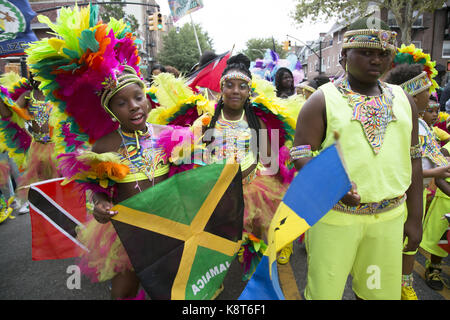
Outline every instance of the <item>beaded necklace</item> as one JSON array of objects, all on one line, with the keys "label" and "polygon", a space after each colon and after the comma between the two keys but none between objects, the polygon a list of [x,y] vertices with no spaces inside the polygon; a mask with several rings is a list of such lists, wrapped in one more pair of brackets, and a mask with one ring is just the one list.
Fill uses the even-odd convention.
[{"label": "beaded necklace", "polygon": [[[30,122],[35,121],[41,130],[41,127],[48,123],[50,115],[52,109],[52,105],[48,102],[37,100],[34,96],[34,91],[31,91],[29,99],[30,100],[29,107],[29,111],[33,118]],[[50,142],[50,137],[49,133],[42,132],[39,129],[39,132],[32,131],[32,135],[35,141],[45,143]]]},{"label": "beaded necklace", "polygon": [[164,163],[163,157],[164,155],[162,148],[156,145],[156,139],[154,135],[152,126],[148,123],[146,125],[147,131],[143,133],[137,131],[134,135],[123,132],[121,128],[119,127],[118,131],[122,139],[122,144],[119,153],[126,157],[132,166],[130,169],[132,174],[135,173],[141,172],[145,174],[149,180],[154,180],[155,172],[158,166]]}]

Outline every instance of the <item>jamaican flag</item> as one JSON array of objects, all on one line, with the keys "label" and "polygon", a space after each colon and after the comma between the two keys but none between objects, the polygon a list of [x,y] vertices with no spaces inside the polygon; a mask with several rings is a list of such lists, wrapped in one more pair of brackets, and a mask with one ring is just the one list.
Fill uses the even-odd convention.
[{"label": "jamaican flag", "polygon": [[213,164],[178,174],[118,204],[112,209],[120,212],[111,220],[126,250],[143,287],[152,299],[183,299],[192,300],[211,299],[220,287],[231,263],[240,247],[240,240],[242,236],[244,206],[242,188],[242,175],[238,164]]}]

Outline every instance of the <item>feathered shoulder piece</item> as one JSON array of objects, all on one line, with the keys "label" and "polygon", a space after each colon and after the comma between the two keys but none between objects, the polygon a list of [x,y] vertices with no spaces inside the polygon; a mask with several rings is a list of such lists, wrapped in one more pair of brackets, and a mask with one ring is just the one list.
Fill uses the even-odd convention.
[{"label": "feathered shoulder piece", "polygon": [[148,121],[155,124],[166,125],[190,126],[202,115],[206,113],[214,114],[214,103],[205,98],[204,95],[196,94],[187,86],[185,78],[175,78],[171,73],[161,73],[154,78],[153,89],[156,98],[160,106],[152,110],[149,115]]},{"label": "feathered shoulder piece", "polygon": [[123,180],[130,171],[129,167],[121,163],[121,158],[119,154],[112,152],[99,154],[91,151],[79,151],[58,155],[59,163],[58,168],[65,179],[64,183],[68,183],[71,181],[75,181],[82,185],[84,190],[91,190],[95,192],[102,192],[110,194],[111,189],[117,181]]},{"label": "feathered shoulder piece", "polygon": [[[259,117],[266,126],[268,130],[269,139],[272,139],[272,136],[278,137],[278,144],[279,148],[278,153],[278,158],[280,170],[280,174],[284,183],[290,183],[295,175],[295,169],[290,161],[289,151],[292,146],[295,133],[295,120],[289,114],[285,108],[274,101],[261,94],[253,98],[252,99],[252,103],[256,116]],[[272,145],[275,141],[271,141]]]}]

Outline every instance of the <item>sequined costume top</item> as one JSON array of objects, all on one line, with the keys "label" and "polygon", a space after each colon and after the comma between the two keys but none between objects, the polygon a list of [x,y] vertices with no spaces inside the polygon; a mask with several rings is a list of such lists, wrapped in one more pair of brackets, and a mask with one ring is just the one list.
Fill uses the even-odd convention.
[{"label": "sequined costume top", "polygon": [[[40,129],[41,127],[48,123],[51,111],[52,111],[52,107],[51,103],[43,101],[37,100],[34,96],[33,90],[31,91],[29,99],[29,105],[28,110],[31,116],[32,116],[32,120],[28,121],[28,123],[31,127],[33,121],[36,122]],[[47,143],[51,141],[50,132],[43,132],[40,130],[37,132],[33,130],[31,133],[34,141],[41,143]]]},{"label": "sequined costume top", "polygon": [[165,153],[162,147],[157,146],[158,134],[158,126],[147,123],[147,132],[143,133],[135,134],[124,133],[119,127],[118,131],[122,138],[122,142],[117,153],[121,156],[121,162],[129,167],[130,171],[128,175],[119,182],[123,183],[149,179],[152,180],[156,177],[161,176],[169,172],[169,165],[164,159]]},{"label": "sequined costume top", "polygon": [[244,118],[244,112],[241,119],[233,121],[231,120],[226,120],[222,115],[222,118],[217,120],[215,125],[214,140],[208,147],[208,151],[210,158],[205,162],[212,163],[227,160],[234,159],[234,161],[241,164],[241,170],[243,171],[247,169],[256,162],[253,150],[251,149],[256,149],[256,145],[252,147],[252,132]]}]

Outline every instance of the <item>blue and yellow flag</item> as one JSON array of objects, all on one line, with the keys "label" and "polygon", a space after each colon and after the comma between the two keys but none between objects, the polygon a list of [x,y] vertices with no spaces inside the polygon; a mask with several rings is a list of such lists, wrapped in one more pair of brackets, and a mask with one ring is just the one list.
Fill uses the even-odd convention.
[{"label": "blue and yellow flag", "polygon": [[300,170],[288,189],[273,218],[269,229],[268,240],[268,247],[263,258],[239,299],[244,300],[284,299],[278,280],[278,275],[276,265],[276,254],[289,243],[293,241],[323,217],[351,188],[351,183],[344,166],[336,144],[334,144],[323,151],[315,158],[310,161]]}]

